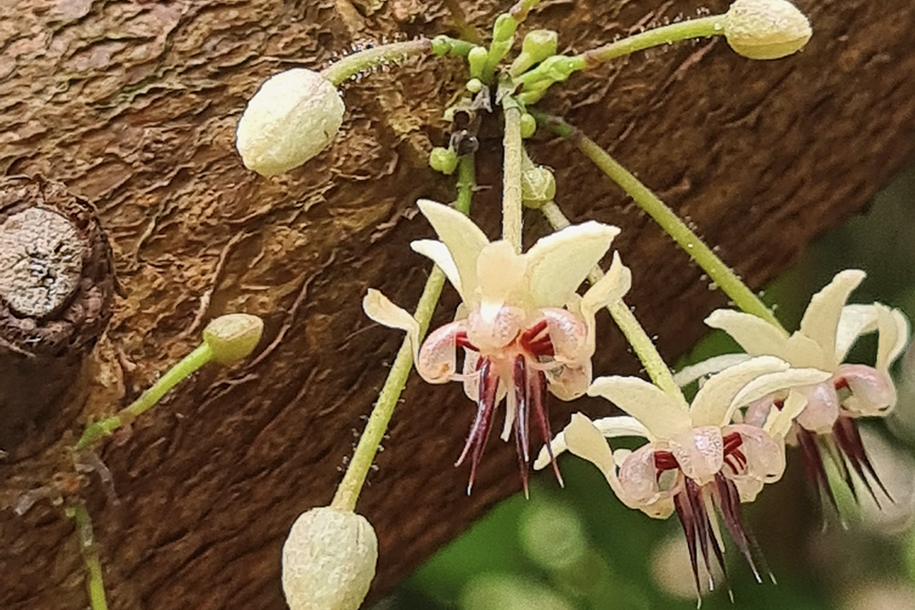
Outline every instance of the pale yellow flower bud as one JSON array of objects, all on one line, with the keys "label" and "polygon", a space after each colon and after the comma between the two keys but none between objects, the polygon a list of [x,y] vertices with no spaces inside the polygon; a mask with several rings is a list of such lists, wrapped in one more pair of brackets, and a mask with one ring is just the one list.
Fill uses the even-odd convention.
[{"label": "pale yellow flower bud", "polygon": [[249,102],[239,122],[236,135],[236,146],[246,167],[264,176],[271,176],[296,168],[315,156],[330,144],[342,124],[345,106],[334,85],[319,73],[305,69],[293,69],[275,75],[266,81]]},{"label": "pale yellow flower bud", "polygon": [[261,339],[263,328],[263,321],[258,317],[250,314],[236,313],[221,316],[210,322],[203,332],[204,340],[213,352],[213,360],[220,364],[231,365],[241,361],[253,351]]},{"label": "pale yellow flower bud", "polygon": [[788,0],[736,0],[730,7],[726,15],[724,28],[727,41],[735,52],[751,59],[775,59],[791,55],[804,47],[812,34],[809,20]]},{"label": "pale yellow flower bud", "polygon": [[377,558],[377,539],[372,527],[365,518],[352,512],[326,507],[320,507],[302,513],[293,525],[284,545],[283,554],[282,584],[287,603],[291,610],[357,610],[364,600],[375,573]]}]

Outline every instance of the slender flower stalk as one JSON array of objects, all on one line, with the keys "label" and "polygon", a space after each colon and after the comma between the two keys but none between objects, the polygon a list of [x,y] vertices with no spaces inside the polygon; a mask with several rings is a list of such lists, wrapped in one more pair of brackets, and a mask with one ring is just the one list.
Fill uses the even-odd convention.
[{"label": "slender flower stalk", "polygon": [[[413,352],[411,340],[408,336],[403,341],[391,368],[343,478],[337,489],[330,508],[348,511],[353,511],[370,469],[413,365]],[[414,315],[420,327],[420,337],[424,336],[427,330],[444,285],[445,275],[438,267],[434,267],[428,278]]]},{"label": "slender flower stalk", "polygon": [[[675,399],[683,399],[682,393],[675,381],[669,368],[647,334],[630,309],[621,298],[608,304],[606,308],[640,360],[651,380],[666,394]],[[555,230],[559,231],[570,225],[568,219],[555,202],[549,202],[541,208],[543,215]],[[592,285],[598,282],[605,274],[599,267],[595,268],[588,276],[588,280]]]},{"label": "slender flower stalk", "polygon": [[207,364],[212,361],[228,366],[241,361],[252,352],[260,340],[263,329],[263,321],[256,316],[245,314],[229,314],[215,319],[204,329],[204,342],[171,368],[138,398],[131,404],[114,415],[89,425],[73,449],[78,452],[89,448],[95,441],[113,434],[117,429],[131,424],[140,416],[157,404],[161,398],[179,383]]},{"label": "slender flower stalk", "polygon": [[522,241],[522,193],[521,178],[523,153],[521,131],[521,108],[507,95],[503,100],[505,124],[504,129],[503,206],[503,239],[511,243],[517,253],[521,253]]},{"label": "slender flower stalk", "polygon": [[437,37],[437,39],[422,38],[414,40],[384,44],[365,49],[349,55],[338,60],[322,71],[321,75],[337,87],[348,79],[367,69],[392,62],[400,61],[408,57],[426,54],[431,52],[441,55],[464,55],[474,45],[446,37]]},{"label": "slender flower stalk", "polygon": [[83,557],[87,572],[87,587],[91,604],[91,610],[108,610],[102,572],[98,548],[95,541],[91,519],[83,501],[78,499],[66,508],[66,515],[74,520],[80,550]]},{"label": "slender flower stalk", "polygon": [[771,311],[747,285],[665,204],[647,187],[611,157],[608,153],[578,130],[559,118],[532,111],[539,124],[553,132],[571,141],[606,175],[617,184],[674,239],[740,309],[756,316],[781,329],[780,323]]}]

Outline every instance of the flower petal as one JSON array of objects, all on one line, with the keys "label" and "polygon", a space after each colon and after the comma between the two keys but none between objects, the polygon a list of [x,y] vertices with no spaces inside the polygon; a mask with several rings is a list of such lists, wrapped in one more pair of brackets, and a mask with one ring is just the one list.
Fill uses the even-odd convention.
[{"label": "flower petal", "polygon": [[730,420],[736,409],[769,394],[794,387],[821,383],[830,378],[833,374],[818,369],[806,368],[792,368],[783,372],[771,373],[757,378],[745,386],[732,401],[726,417]]},{"label": "flower petal", "polygon": [[691,423],[687,402],[671,398],[656,386],[636,377],[611,376],[597,378],[588,390],[589,396],[600,396],[612,402],[644,425],[654,439],[669,439],[691,429]]},{"label": "flower petal", "polygon": [[411,248],[416,252],[432,260],[442,271],[460,295],[462,300],[466,300],[463,292],[459,273],[451,254],[446,245],[442,242],[434,240],[416,240],[411,243]]},{"label": "flower petal", "polygon": [[730,423],[730,405],[735,396],[752,381],[764,375],[787,370],[791,366],[782,360],[772,356],[761,356],[728,368],[713,376],[699,389],[692,402],[690,409],[690,415],[693,427],[708,426],[722,426]]},{"label": "flower petal", "polygon": [[806,406],[806,399],[803,394],[794,390],[790,390],[787,397],[784,402],[783,407],[779,409],[773,406],[762,428],[773,438],[785,438],[788,434],[795,418],[803,411]]},{"label": "flower petal", "polygon": [[[604,438],[635,437],[649,438],[648,431],[643,425],[633,418],[628,416],[615,416],[598,419],[591,422],[600,432]],[[559,454],[568,450],[568,447],[564,430],[554,437],[550,444],[554,456],[558,456]],[[550,464],[550,456],[545,445],[539,453],[534,465],[535,470],[540,470]],[[577,416],[585,417],[581,413],[573,415],[573,419]],[[629,450],[620,450],[624,453]]]},{"label": "flower petal", "polygon": [[489,242],[486,236],[469,217],[451,207],[429,200],[419,200],[417,204],[420,210],[429,221],[441,240],[450,252],[459,276],[463,296],[472,301],[476,292],[477,284],[477,262],[481,251]]},{"label": "flower petal", "polygon": [[864,271],[853,269],[839,272],[832,281],[812,297],[800,324],[800,332],[813,340],[829,353],[835,353],[838,326],[842,310],[852,291],[862,282],[866,275]]},{"label": "flower petal", "polygon": [[[509,298],[518,295],[521,289],[525,271],[526,261],[525,257],[516,253],[512,244],[504,239],[485,246],[479,254],[477,262],[477,277],[482,315],[485,320],[492,321]],[[525,306],[528,303],[521,303],[516,299],[512,299],[512,305]]]},{"label": "flower petal", "polygon": [[879,335],[876,362],[876,368],[885,372],[906,346],[909,336],[909,326],[907,318],[897,309],[891,309],[881,304],[875,302],[874,306],[877,312],[878,331]]},{"label": "flower petal", "polygon": [[630,269],[622,263],[618,253],[614,253],[611,267],[605,275],[588,289],[582,298],[579,306],[584,317],[593,316],[600,309],[622,298],[631,289],[632,275]]},{"label": "flower petal", "polygon": [[717,373],[735,365],[749,360],[751,356],[744,354],[725,354],[716,356],[686,367],[682,369],[674,375],[674,380],[677,385],[682,388],[703,377]]},{"label": "flower petal", "polygon": [[787,361],[788,357],[786,344],[788,336],[783,330],[753,315],[728,309],[720,309],[712,312],[705,320],[706,326],[723,330],[728,334],[749,354],[753,356],[766,355],[779,356]]},{"label": "flower petal", "polygon": [[417,359],[417,355],[419,348],[419,336],[420,328],[418,323],[410,313],[394,304],[384,295],[379,290],[369,289],[363,300],[363,310],[370,319],[385,326],[406,331],[411,343],[415,363]]},{"label": "flower petal", "polygon": [[850,348],[861,335],[875,331],[877,327],[877,313],[874,305],[866,305],[854,304],[843,307],[838,323],[835,350],[835,362],[843,362]]},{"label": "flower petal", "polygon": [[621,231],[616,227],[592,221],[583,224],[571,226],[540,239],[525,255],[528,261],[527,278],[534,307],[563,307],[583,282],[589,273],[607,252],[613,239]]}]

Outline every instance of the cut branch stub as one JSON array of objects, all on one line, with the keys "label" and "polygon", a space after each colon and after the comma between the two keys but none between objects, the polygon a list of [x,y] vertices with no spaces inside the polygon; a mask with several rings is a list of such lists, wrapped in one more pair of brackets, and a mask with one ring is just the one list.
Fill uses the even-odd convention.
[{"label": "cut branch stub", "polygon": [[69,192],[64,185],[43,179],[14,176],[0,180],[0,449],[10,452],[13,459],[27,455],[57,438],[76,414],[54,414],[54,406],[75,402],[65,399],[80,390],[79,376],[83,361],[105,329],[110,318],[115,283],[110,246],[92,205]]}]

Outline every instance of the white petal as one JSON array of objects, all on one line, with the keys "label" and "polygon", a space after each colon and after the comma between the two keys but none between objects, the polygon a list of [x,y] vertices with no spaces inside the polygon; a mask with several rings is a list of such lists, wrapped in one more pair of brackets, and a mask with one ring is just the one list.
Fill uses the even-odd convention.
[{"label": "white petal", "polygon": [[674,381],[680,387],[684,387],[701,378],[716,373],[733,366],[749,360],[751,356],[744,354],[725,354],[713,357],[690,366],[685,367],[674,375]]},{"label": "white petal", "polygon": [[877,327],[877,315],[875,305],[862,305],[856,304],[843,307],[838,324],[835,349],[835,362],[842,362],[857,338],[863,334],[875,331]]},{"label": "white petal", "polygon": [[[512,244],[504,240],[500,240],[487,245],[480,253],[477,262],[477,277],[480,302],[485,310],[483,314],[485,319],[491,320],[512,295],[516,296],[520,293],[526,266],[526,261],[525,257],[516,253]],[[512,304],[527,308],[529,304],[513,300]]]},{"label": "white petal", "polygon": [[793,390],[789,392],[781,410],[773,406],[773,407],[763,427],[766,432],[774,438],[785,438],[787,435],[795,418],[803,411],[806,406],[806,399],[802,393]]},{"label": "white petal", "polygon": [[768,374],[787,370],[790,364],[771,356],[761,356],[728,368],[710,378],[699,390],[693,400],[690,412],[693,426],[722,426],[730,423],[730,407],[733,400],[744,387],[757,378]]},{"label": "white petal", "polygon": [[727,416],[730,420],[734,410],[740,407],[774,392],[800,386],[817,384],[825,381],[831,377],[832,373],[814,369],[797,369],[793,368],[786,371],[764,375],[752,381],[739,392],[732,402]]},{"label": "white petal", "polygon": [[465,296],[463,292],[459,273],[450,252],[443,242],[432,240],[416,240],[411,243],[411,248],[416,252],[432,260],[442,271],[464,300]]},{"label": "white petal", "polygon": [[831,282],[812,297],[800,324],[800,332],[813,340],[829,353],[835,353],[838,324],[842,310],[852,291],[862,282],[866,275],[864,271],[851,269],[842,271],[835,276]]},{"label": "white petal", "polygon": [[787,353],[786,344],[788,336],[783,330],[753,315],[726,309],[720,309],[712,312],[705,320],[707,326],[723,330],[728,334],[751,356],[765,355],[777,356],[787,360]]},{"label": "white petal", "polygon": [[[555,456],[557,450],[567,449],[575,455],[591,462],[598,467],[605,476],[615,472],[612,452],[607,442],[600,432],[587,417],[580,413],[572,414],[571,423],[560,433],[563,437],[565,447],[559,447],[558,438],[551,443]],[[541,468],[546,464],[542,464],[546,452],[545,447],[535,463],[535,468]],[[549,459],[547,454],[546,463]]]},{"label": "white petal", "polygon": [[586,278],[588,274],[607,252],[613,239],[621,231],[616,227],[590,221],[583,224],[568,227],[562,230],[540,239],[525,255],[528,261],[527,279],[535,307],[563,307]]},{"label": "white petal", "polygon": [[[600,432],[604,438],[635,437],[649,438],[648,431],[644,426],[632,417],[624,416],[615,416],[598,419],[591,422]],[[554,437],[550,444],[554,457],[569,449],[568,448],[564,430]],[[550,457],[545,445],[541,450],[534,464],[534,469],[539,470],[549,465]],[[617,463],[627,455],[628,450],[621,449],[613,454]],[[577,413],[573,418],[577,415],[585,417]]]},{"label": "white petal", "polygon": [[472,300],[477,288],[477,262],[480,252],[490,242],[483,232],[464,214],[450,207],[428,200],[419,200],[417,204],[450,252],[459,276],[463,295]]},{"label": "white petal", "polygon": [[897,309],[892,310],[881,304],[875,303],[878,319],[878,329],[879,335],[876,362],[876,368],[885,372],[906,346],[909,335],[909,326],[907,318]]},{"label": "white petal", "polygon": [[631,270],[622,263],[618,253],[614,253],[610,269],[602,278],[588,289],[582,298],[580,308],[584,316],[589,315],[593,316],[598,310],[622,298],[630,290],[632,278]]},{"label": "white petal", "polygon": [[800,332],[796,332],[786,341],[786,360],[796,367],[804,367],[819,368],[823,370],[833,370],[839,363],[835,358],[833,347],[825,347]]},{"label": "white petal", "polygon": [[691,428],[688,406],[684,399],[678,400],[666,394],[656,386],[641,379],[633,377],[610,376],[596,379],[588,390],[589,396],[601,396],[612,402],[642,423],[654,439],[669,439]]},{"label": "white petal", "polygon": [[369,289],[363,300],[363,309],[366,315],[374,321],[385,326],[406,331],[411,343],[415,363],[419,345],[419,325],[410,313],[394,304],[378,290]]}]

